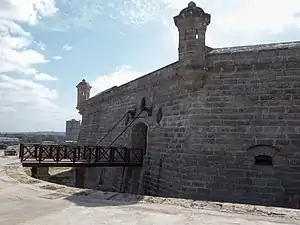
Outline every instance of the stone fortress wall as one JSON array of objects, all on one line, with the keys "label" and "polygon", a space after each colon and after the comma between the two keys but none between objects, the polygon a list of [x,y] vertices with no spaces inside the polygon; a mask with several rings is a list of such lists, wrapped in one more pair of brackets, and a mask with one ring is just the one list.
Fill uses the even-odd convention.
[{"label": "stone fortress wall", "polygon": [[[125,192],[155,195],[169,197],[179,197],[217,201],[224,201],[278,206],[299,207],[300,201],[300,152],[299,148],[300,110],[300,42],[214,49],[206,48],[205,60],[198,64],[188,64],[185,60],[181,60],[119,87],[115,87],[90,99],[85,102],[81,128],[78,141],[80,145],[93,145],[129,110],[139,107],[141,100],[145,97],[147,106],[153,106],[153,112],[151,116],[144,112],[115,143],[114,146],[139,146],[138,139],[146,148],[143,168],[87,168],[85,174],[86,186]],[[125,123],[121,123],[100,145],[108,145],[125,127]],[[155,117],[161,108],[162,120],[158,124]]]}]

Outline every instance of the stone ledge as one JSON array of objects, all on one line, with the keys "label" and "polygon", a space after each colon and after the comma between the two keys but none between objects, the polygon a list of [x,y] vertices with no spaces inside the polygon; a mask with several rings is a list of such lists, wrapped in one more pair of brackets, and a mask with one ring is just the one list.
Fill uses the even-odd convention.
[{"label": "stone ledge", "polygon": [[226,203],[217,202],[201,201],[196,201],[188,199],[170,198],[159,197],[147,196],[137,196],[126,194],[118,194],[109,200],[118,201],[148,203],[158,204],[177,205],[186,208],[196,209],[213,210],[224,212],[228,212],[244,214],[248,214],[272,217],[280,217],[296,219],[300,219],[300,210],[283,208],[272,207],[249,205],[244,204]]},{"label": "stone ledge", "polygon": [[87,196],[93,198],[97,198],[97,200],[108,200],[118,202],[129,203],[133,204],[136,203],[157,204],[176,205],[181,207],[194,209],[213,210],[224,212],[228,212],[244,214],[248,214],[272,217],[280,217],[296,219],[300,220],[300,210],[283,208],[239,204],[215,202],[201,201],[196,201],[188,199],[170,198],[147,196],[143,196],[111,192],[105,192],[88,189],[83,189],[56,184],[45,181],[35,179],[28,176],[24,171],[21,164],[15,163],[5,166],[5,170],[6,174],[21,183],[25,184],[29,184],[41,189],[52,191],[54,193],[58,193],[63,197],[72,195],[83,196]]}]

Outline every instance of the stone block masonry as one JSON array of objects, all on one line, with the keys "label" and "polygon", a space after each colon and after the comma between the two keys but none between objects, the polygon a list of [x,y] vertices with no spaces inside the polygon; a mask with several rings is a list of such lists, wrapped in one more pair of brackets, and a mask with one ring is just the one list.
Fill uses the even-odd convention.
[{"label": "stone block masonry", "polygon": [[[121,86],[113,88],[86,101],[81,111],[83,116],[78,143],[84,145],[94,145],[129,109],[138,109],[142,98],[146,99],[147,106],[152,106],[153,114],[142,113],[139,117],[113,145],[131,147],[141,138],[145,139],[146,152],[143,169],[138,172],[119,168],[87,169],[88,177],[92,177],[98,183],[85,182],[95,187],[110,188],[115,191],[132,192],[168,197],[179,197],[192,199],[290,207],[300,208],[300,152],[299,148],[300,112],[300,42],[215,49],[206,47],[204,67],[192,60],[187,63],[184,58],[174,63]],[[108,145],[126,126],[122,121],[100,145]],[[135,135],[134,130],[143,123],[147,128],[144,135]],[[162,120],[157,124],[156,115],[160,108],[162,109]],[[138,190],[126,187],[139,185]],[[188,41],[189,51],[192,51],[192,44]],[[194,14],[201,16],[201,9]],[[192,3],[187,10],[194,8]],[[181,41],[188,42],[183,37]]]},{"label": "stone block masonry", "polygon": [[[147,194],[172,197],[186,197],[196,199],[237,202],[280,206],[285,205],[297,207],[299,203],[300,152],[298,151],[300,122],[299,87],[300,76],[298,68],[279,70],[258,70],[230,71],[208,72],[206,82],[203,88],[196,92],[188,88],[187,81],[176,79],[181,75],[176,73],[176,68],[181,64],[175,64],[120,87],[114,95],[100,96],[91,100],[90,106],[83,117],[83,125],[80,134],[79,142],[83,144],[95,144],[97,139],[103,136],[127,110],[137,107],[142,98],[146,96],[147,104],[153,104],[154,115],[161,106],[163,113],[161,124],[156,123],[155,116],[149,117],[143,114],[135,123],[141,122],[149,125],[147,153],[145,157],[146,174],[143,179]],[[121,182],[122,168],[105,169],[102,186],[107,182],[107,186],[114,185],[117,192]],[[131,147],[131,127],[115,144],[121,146]],[[271,165],[255,165],[255,156],[264,155],[273,157]],[[124,129],[125,125],[121,123],[102,144],[106,145]],[[148,76],[163,80],[152,86],[149,82]],[[162,154],[164,155],[162,167],[159,173],[159,161]],[[174,77],[166,82],[165,77]],[[147,82],[149,87],[145,88]]]}]

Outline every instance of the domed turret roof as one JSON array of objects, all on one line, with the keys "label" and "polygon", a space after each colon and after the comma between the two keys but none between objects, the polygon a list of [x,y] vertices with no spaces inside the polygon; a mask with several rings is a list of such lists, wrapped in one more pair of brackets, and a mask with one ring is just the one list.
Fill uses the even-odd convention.
[{"label": "domed turret roof", "polygon": [[210,14],[206,13],[205,12],[202,8],[198,7],[195,2],[191,1],[186,8],[182,9],[179,14],[174,17],[174,22],[177,27],[180,26],[186,26],[187,23],[194,21],[194,22],[197,21],[198,25],[202,26],[203,27],[208,26],[210,23]]},{"label": "domed turret roof", "polygon": [[188,7],[196,7],[196,3],[192,1],[190,3],[189,1]]},{"label": "domed turret roof", "polygon": [[194,10],[200,13],[200,14],[205,13],[203,9],[197,6],[195,2],[191,1],[188,5],[188,7],[187,7],[182,10],[181,10],[180,14],[190,10]]},{"label": "domed turret roof", "polygon": [[90,86],[88,82],[87,83],[85,79],[84,79],[80,82],[79,83],[77,86],[77,87],[82,86]]}]

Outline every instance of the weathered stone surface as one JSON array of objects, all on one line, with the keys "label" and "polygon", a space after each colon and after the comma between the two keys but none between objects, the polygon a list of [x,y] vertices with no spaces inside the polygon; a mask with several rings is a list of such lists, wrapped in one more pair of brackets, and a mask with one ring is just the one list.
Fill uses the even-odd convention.
[{"label": "weathered stone surface", "polygon": [[32,167],[31,169],[31,173],[32,177],[39,179],[47,179],[49,176],[49,167]]},{"label": "weathered stone surface", "polygon": [[[194,50],[205,49],[205,68],[196,63],[186,66],[183,59],[121,86],[113,88],[86,101],[78,143],[82,145],[95,145],[127,111],[136,108],[138,115],[141,101],[145,96],[147,108],[152,106],[152,116],[143,111],[113,145],[131,147],[135,140],[132,132],[137,124],[144,123],[147,127],[147,145],[142,176],[140,176],[141,186],[138,193],[168,197],[181,197],[199,200],[220,201],[294,207],[300,207],[300,152],[299,148],[300,114],[300,42],[217,49],[211,49],[201,46]],[[92,187],[91,181],[97,181],[101,189],[106,187],[121,192],[128,183],[126,171],[122,168],[106,168],[97,170],[85,177],[94,177],[88,182]],[[122,120],[111,133],[99,144],[104,146],[109,145],[126,127]],[[272,157],[272,165],[255,165],[255,156],[263,154]],[[156,114],[161,107],[162,117],[160,123],[156,123]],[[205,44],[201,40],[198,44]]]}]

